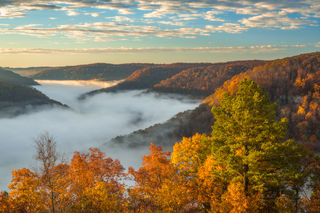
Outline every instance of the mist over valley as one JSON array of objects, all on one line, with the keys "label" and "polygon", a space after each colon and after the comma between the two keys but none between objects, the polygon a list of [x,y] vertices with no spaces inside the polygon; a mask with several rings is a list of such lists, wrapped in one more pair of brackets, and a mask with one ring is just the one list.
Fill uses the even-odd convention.
[{"label": "mist over valley", "polygon": [[50,133],[57,140],[57,148],[59,152],[64,153],[67,159],[72,155],[74,151],[87,151],[89,147],[99,147],[106,153],[108,157],[118,158],[125,167],[130,166],[139,167],[141,162],[141,157],[147,152],[147,146],[134,149],[124,148],[120,146],[101,146],[105,143],[116,136],[128,134],[139,129],[143,129],[155,124],[164,122],[180,112],[187,110],[194,109],[199,103],[199,101],[182,96],[170,95],[162,95],[141,90],[123,91],[115,93],[102,93],[82,100],[78,100],[79,95],[86,93],[92,90],[115,85],[118,81],[109,82],[87,81],[45,81],[36,81],[42,85],[34,86],[34,88],[51,98],[69,106],[69,108],[64,108],[52,106],[43,107],[12,118],[4,118],[0,119],[0,139],[2,147],[0,151],[0,186],[1,190],[5,190],[10,181],[12,169],[24,168],[31,168],[35,166],[34,153],[34,142],[35,138],[44,132]]}]

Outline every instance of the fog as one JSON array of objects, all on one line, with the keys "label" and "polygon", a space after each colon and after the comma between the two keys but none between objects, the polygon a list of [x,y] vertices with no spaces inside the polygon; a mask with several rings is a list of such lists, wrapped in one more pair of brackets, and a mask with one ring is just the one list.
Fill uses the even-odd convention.
[{"label": "fog", "polygon": [[64,154],[69,161],[74,151],[86,152],[89,147],[103,147],[103,151],[107,153],[107,157],[118,158],[125,167],[132,166],[136,167],[140,165],[142,156],[146,153],[147,147],[136,149],[127,149],[115,147],[101,146],[103,143],[116,136],[126,134],[136,130],[148,127],[154,124],[164,122],[179,112],[195,108],[200,102],[185,98],[168,96],[142,91],[130,91],[115,93],[108,93],[101,94],[79,101],[77,97],[86,92],[102,87],[111,86],[118,82],[98,83],[100,82],[58,81],[40,81],[41,86],[34,86],[39,90],[51,98],[68,105],[72,109],[54,108],[47,108],[39,110],[13,118],[6,118],[0,119],[0,190],[7,190],[7,186],[11,179],[11,169],[32,168],[36,165],[34,158],[35,153],[34,140],[35,138],[46,131],[56,139],[58,151]]}]

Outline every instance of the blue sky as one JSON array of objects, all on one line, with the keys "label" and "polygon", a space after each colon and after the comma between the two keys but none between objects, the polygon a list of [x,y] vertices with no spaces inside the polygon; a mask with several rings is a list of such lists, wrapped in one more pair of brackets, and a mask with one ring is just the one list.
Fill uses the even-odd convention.
[{"label": "blue sky", "polygon": [[22,67],[31,66],[54,66],[83,64],[99,62],[116,63],[144,62],[151,63],[194,62],[214,62],[251,59],[272,59],[295,55],[307,52],[320,51],[320,0],[261,0],[243,0],[239,1],[221,0],[84,0],[0,0],[0,66]]}]

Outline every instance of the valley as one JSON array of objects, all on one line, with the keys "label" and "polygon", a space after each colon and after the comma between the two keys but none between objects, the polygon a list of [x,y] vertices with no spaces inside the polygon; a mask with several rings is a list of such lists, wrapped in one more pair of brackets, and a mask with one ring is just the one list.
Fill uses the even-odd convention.
[{"label": "valley", "polygon": [[[22,113],[14,117],[0,118],[0,140],[3,148],[0,152],[1,170],[0,188],[6,191],[11,175],[11,170],[15,168],[31,167],[35,164],[34,157],[34,139],[39,135],[47,131],[54,136],[57,141],[58,151],[64,154],[66,159],[70,158],[75,150],[81,151],[85,151],[90,147],[99,147],[111,157],[120,159],[123,165],[139,167],[141,163],[141,158],[147,151],[147,147],[130,149],[112,145],[102,146],[106,142],[115,137],[121,135],[125,135],[137,130],[146,128],[155,124],[164,122],[172,117],[177,113],[195,108],[200,102],[186,97],[181,98],[153,93],[147,93],[143,90],[122,91],[116,94],[102,94],[80,101],[77,99],[79,95],[103,87],[111,86],[119,82],[75,81],[36,81],[42,85],[33,86],[38,92],[68,106],[68,107],[45,105],[41,107],[36,107],[28,106],[28,113]],[[172,149],[168,145],[167,149]]]},{"label": "valley", "polygon": [[[6,70],[0,69],[0,141],[4,142],[0,154],[1,169],[0,190],[6,190],[10,179],[10,170],[20,168],[31,168],[38,165],[34,159],[34,141],[36,137],[46,132],[54,136],[57,143],[57,149],[68,162],[78,153],[84,153],[92,147],[97,147],[110,158],[119,160],[126,171],[133,172],[133,169],[144,168],[148,155],[148,147],[152,155],[159,152],[162,157],[168,152],[162,152],[159,147],[175,153],[181,144],[188,146],[203,146],[196,143],[209,140],[213,126],[218,125],[211,113],[218,107],[238,106],[231,102],[226,106],[224,102],[238,95],[239,85],[256,85],[256,94],[265,92],[265,99],[272,103],[262,110],[277,109],[268,116],[274,118],[288,130],[279,137],[286,139],[291,137],[290,144],[303,152],[320,153],[320,52],[314,52],[285,58],[267,61],[255,60],[210,64],[200,63],[181,63],[161,65],[136,64],[124,75],[113,74],[123,72],[129,65],[107,65],[112,68],[110,72],[96,64],[63,68],[24,68]],[[238,112],[243,114],[248,108],[257,106],[248,106]],[[20,73],[33,78],[21,76],[15,73]],[[186,152],[193,152],[193,148],[188,148]],[[253,94],[253,100],[260,104],[260,99],[255,100]],[[218,117],[221,123],[225,120]],[[242,123],[242,118],[237,122]],[[254,122],[252,128],[256,128]]]}]

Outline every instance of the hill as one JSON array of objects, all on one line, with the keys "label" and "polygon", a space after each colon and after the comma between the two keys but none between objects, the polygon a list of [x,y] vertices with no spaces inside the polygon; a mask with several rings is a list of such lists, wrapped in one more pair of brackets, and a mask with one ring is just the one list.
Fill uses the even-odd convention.
[{"label": "hill", "polygon": [[206,96],[210,95],[211,93],[225,81],[229,79],[233,76],[246,71],[258,65],[262,65],[266,62],[262,61],[254,60],[256,61],[239,61],[223,63],[216,64],[208,66],[204,66],[194,67],[184,70],[173,76],[164,80],[157,84],[153,85],[153,90],[161,92],[165,92],[185,94],[201,95]]},{"label": "hill", "polygon": [[258,65],[261,65],[265,63],[264,61],[252,60],[254,61],[240,61],[212,64],[205,64],[201,63],[193,64],[183,64],[181,63],[164,65],[149,67],[136,71],[123,82],[113,87],[94,91],[84,95],[81,98],[85,97],[87,95],[93,95],[102,92],[115,92],[120,90],[143,89],[147,89],[158,92],[173,93],[184,94],[205,97],[211,94],[213,90],[220,86],[224,81],[229,79],[233,76],[242,72],[244,72]]},{"label": "hill", "polygon": [[27,112],[32,109],[44,106],[53,106],[68,107],[60,103],[49,98],[37,90],[31,87],[24,85],[13,84],[8,82],[0,81],[0,117],[9,117],[21,114]]},{"label": "hill", "polygon": [[122,90],[146,89],[151,89],[156,84],[176,74],[181,72],[186,69],[193,67],[202,66],[207,66],[210,64],[197,64],[179,63],[174,64],[161,65],[143,68],[134,72],[123,82],[113,87],[106,88],[93,91],[83,95],[81,98],[83,98],[88,95],[90,96],[93,95],[104,92],[114,92]]},{"label": "hill", "polygon": [[152,64],[122,64],[118,65],[112,64],[96,63],[98,64],[93,64],[73,66],[56,67],[46,68],[26,68],[26,70],[20,69],[15,71],[26,74],[29,73],[29,77],[34,79],[45,80],[90,80],[95,79],[104,81],[121,80],[126,78],[132,74],[135,70],[141,69],[148,66],[152,66]]},{"label": "hill", "polygon": [[7,83],[22,85],[38,85],[38,83],[33,80],[33,79],[21,76],[20,75],[8,70],[1,68],[0,69],[0,81],[9,82]]},{"label": "hill", "polygon": [[[199,107],[192,111],[179,114],[174,120],[170,120],[166,123],[153,128],[152,131],[136,132],[131,135],[116,138],[111,141],[115,143],[121,142],[126,143],[133,143],[141,145],[147,144],[151,141],[156,144],[172,144],[184,137],[189,137],[198,132],[210,134],[214,120],[212,116],[211,109],[213,105],[218,105],[225,91],[232,95],[237,91],[237,85],[244,77],[253,80],[263,87],[270,97],[271,101],[275,102],[279,105],[277,115],[279,118],[285,116],[289,118],[288,126],[289,130],[288,136],[294,138],[298,141],[306,145],[319,151],[320,149],[320,132],[319,128],[320,124],[320,53],[316,52],[272,61],[266,63],[255,67],[245,72],[239,74],[226,81],[219,87],[215,90],[213,94],[207,97]],[[170,132],[163,132],[161,127],[172,124]],[[137,135],[150,135],[147,141],[143,139],[139,141]],[[151,132],[162,132],[163,134],[159,137]],[[184,122],[175,121],[177,119]]]}]

